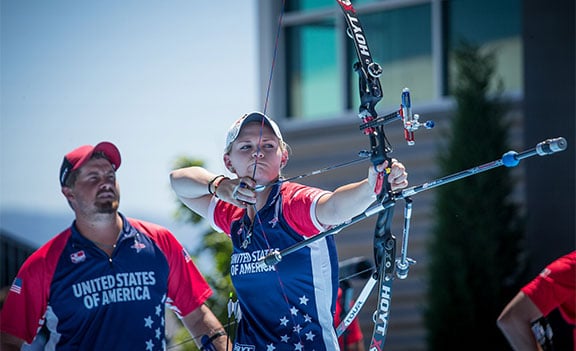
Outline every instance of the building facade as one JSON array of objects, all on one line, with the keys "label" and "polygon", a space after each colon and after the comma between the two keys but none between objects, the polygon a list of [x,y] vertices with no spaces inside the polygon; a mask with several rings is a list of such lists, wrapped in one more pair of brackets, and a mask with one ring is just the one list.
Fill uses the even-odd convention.
[{"label": "building facade", "polygon": [[[406,145],[400,123],[391,124],[386,130],[394,151],[392,156],[407,165],[412,186],[442,177],[434,162],[454,109],[451,93],[454,69],[453,51],[461,42],[468,42],[495,52],[497,60],[497,75],[503,83],[505,98],[510,105],[508,117],[512,123],[509,143],[518,151],[532,147],[544,139],[560,136],[566,137],[569,146],[565,152],[549,157],[526,160],[515,171],[517,182],[516,196],[527,216],[527,246],[534,258],[530,269],[534,275],[548,262],[575,247],[575,143],[576,78],[574,1],[563,0],[545,4],[535,0],[490,0],[481,2],[470,0],[357,0],[353,2],[361,21],[374,58],[383,68],[382,82],[384,97],[376,108],[381,115],[397,110],[403,87],[410,87],[414,112],[420,114],[422,120],[434,120],[436,129],[417,132],[415,146]],[[284,9],[281,1],[260,0],[258,4],[261,102],[264,110],[282,126],[285,138],[294,151],[284,174],[289,177],[356,158],[359,151],[369,148],[367,139],[359,130],[357,77],[351,66],[356,59],[351,40],[347,37],[343,15],[335,0],[286,0]],[[434,191],[427,191],[414,197],[408,256],[416,260],[405,280],[395,280],[386,350],[426,350],[426,337],[423,316],[425,304],[427,259],[426,244],[433,226]],[[340,259],[362,256],[372,259],[374,219],[368,219],[347,229],[336,236]],[[317,176],[301,179],[304,183],[328,189],[363,178],[368,164],[363,163]],[[365,336],[371,334],[375,300],[373,295],[359,316]],[[397,203],[393,226],[397,239],[401,239],[403,203]],[[270,82],[270,94],[265,96]]]}]

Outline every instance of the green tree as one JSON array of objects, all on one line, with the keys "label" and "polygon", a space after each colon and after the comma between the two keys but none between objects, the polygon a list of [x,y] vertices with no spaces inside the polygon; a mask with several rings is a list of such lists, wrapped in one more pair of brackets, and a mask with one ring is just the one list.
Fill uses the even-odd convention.
[{"label": "green tree", "polygon": [[[430,259],[429,270],[428,305],[425,317],[428,333],[428,349],[434,351],[454,348],[468,350],[491,350],[508,349],[507,344],[496,326],[496,318],[518,287],[518,261],[523,233],[522,222],[518,207],[511,199],[513,189],[510,170],[504,167],[498,168],[442,186],[437,191],[435,228],[429,245]],[[494,53],[483,54],[476,46],[463,43],[455,53],[457,71],[453,94],[457,104],[451,127],[451,132],[439,156],[439,164],[442,174],[450,174],[495,160],[508,151],[507,136],[508,125],[505,119],[506,106],[501,102],[501,84],[492,85],[497,87],[495,97],[488,97],[495,68]]]},{"label": "green tree", "polygon": [[[214,293],[207,303],[211,309],[225,327],[229,323],[227,311],[227,306],[230,294],[234,292],[229,273],[232,244],[226,234],[216,232],[208,228],[202,235],[201,240],[195,249],[187,248],[198,268],[212,288]],[[200,216],[186,207],[180,200],[176,199],[178,204],[177,208],[174,215],[177,221],[178,221],[199,227],[203,220]],[[175,344],[179,344],[179,349],[184,350],[197,350],[195,345],[190,339],[189,333],[182,327],[175,337]],[[186,157],[180,157],[175,161],[174,169],[193,166],[203,166],[203,162]],[[198,264],[204,259],[210,260],[210,264]]]}]

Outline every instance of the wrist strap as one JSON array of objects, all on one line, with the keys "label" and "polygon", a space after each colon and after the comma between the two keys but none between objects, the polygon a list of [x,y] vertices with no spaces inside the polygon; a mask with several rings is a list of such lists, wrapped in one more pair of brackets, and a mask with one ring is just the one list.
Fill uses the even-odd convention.
[{"label": "wrist strap", "polygon": [[[217,194],[216,194],[218,186],[223,179],[227,178],[226,176],[222,175],[216,175],[208,184],[208,192],[218,198]],[[212,185],[214,185],[214,190],[212,190]],[[215,182],[219,179],[221,179],[217,182]]]},{"label": "wrist strap", "polygon": [[208,335],[204,335],[201,339],[202,345],[200,349],[202,351],[211,351],[216,350],[212,342],[216,339],[222,336],[226,336],[227,334],[223,331],[219,331],[212,335],[212,336],[208,337]]}]

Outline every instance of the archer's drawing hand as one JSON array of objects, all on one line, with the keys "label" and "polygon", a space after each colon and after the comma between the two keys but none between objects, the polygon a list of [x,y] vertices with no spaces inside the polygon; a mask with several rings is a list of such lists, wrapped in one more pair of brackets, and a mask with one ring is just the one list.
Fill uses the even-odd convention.
[{"label": "archer's drawing hand", "polygon": [[245,208],[249,205],[256,204],[256,192],[254,189],[256,183],[251,177],[241,177],[243,178],[231,179],[226,179],[221,182],[218,188],[218,197],[223,200],[241,208]]}]

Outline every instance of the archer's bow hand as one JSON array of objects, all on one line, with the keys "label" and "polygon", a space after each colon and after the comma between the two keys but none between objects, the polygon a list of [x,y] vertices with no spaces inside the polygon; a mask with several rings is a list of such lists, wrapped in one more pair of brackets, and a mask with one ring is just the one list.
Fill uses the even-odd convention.
[{"label": "archer's bow hand", "polygon": [[379,186],[378,181],[378,177],[382,178],[385,173],[388,173],[388,181],[390,184],[393,191],[404,188],[408,186],[408,173],[407,173],[404,165],[393,158],[391,167],[388,167],[388,162],[386,161],[380,164],[375,167],[370,167],[369,170],[368,180],[371,185],[375,191],[375,193]]}]

